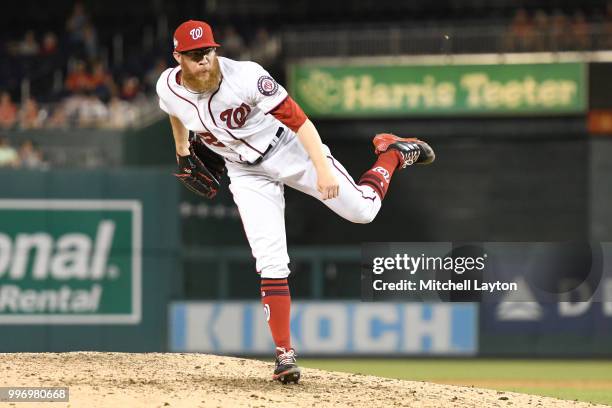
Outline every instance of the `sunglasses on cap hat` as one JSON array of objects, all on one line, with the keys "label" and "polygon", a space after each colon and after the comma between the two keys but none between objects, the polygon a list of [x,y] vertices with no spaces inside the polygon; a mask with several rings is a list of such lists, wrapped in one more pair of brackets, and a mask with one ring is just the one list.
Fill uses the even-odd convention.
[{"label": "sunglasses on cap hat", "polygon": [[194,62],[198,62],[201,61],[204,56],[211,55],[216,49],[216,47],[208,47],[204,48],[202,48],[181,52],[179,53],[185,56]]}]

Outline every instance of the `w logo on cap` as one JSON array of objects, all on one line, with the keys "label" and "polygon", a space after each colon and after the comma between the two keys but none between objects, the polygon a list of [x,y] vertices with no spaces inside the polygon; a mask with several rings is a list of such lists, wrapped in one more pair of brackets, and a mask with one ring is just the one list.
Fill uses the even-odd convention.
[{"label": "w logo on cap", "polygon": [[215,47],[219,47],[220,45],[214,41],[214,39],[211,27],[206,22],[200,21],[190,20],[183,23],[175,30],[174,37],[177,41],[175,47],[175,51],[180,52],[201,48]]},{"label": "w logo on cap", "polygon": [[201,27],[196,27],[198,28],[194,28],[189,32],[192,39],[195,40],[196,40],[202,37],[203,33],[203,31]]}]

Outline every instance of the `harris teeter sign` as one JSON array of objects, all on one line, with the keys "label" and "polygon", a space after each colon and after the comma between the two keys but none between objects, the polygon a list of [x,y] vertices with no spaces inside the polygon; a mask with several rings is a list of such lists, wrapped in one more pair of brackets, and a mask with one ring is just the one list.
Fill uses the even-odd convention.
[{"label": "harris teeter sign", "polygon": [[138,324],[141,319],[141,262],[142,240],[142,209],[140,201],[130,200],[25,200],[0,200],[0,324]]},{"label": "harris teeter sign", "polygon": [[557,114],[580,113],[586,111],[586,66],[580,63],[513,64],[495,65],[350,65],[330,65],[305,63],[291,66],[289,87],[293,96],[306,113],[314,117],[352,117],[417,116],[507,114]]}]

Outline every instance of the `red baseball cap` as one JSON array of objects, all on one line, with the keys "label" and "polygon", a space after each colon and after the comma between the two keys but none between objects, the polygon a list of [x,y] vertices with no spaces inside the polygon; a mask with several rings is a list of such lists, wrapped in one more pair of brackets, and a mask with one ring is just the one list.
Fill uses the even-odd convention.
[{"label": "red baseball cap", "polygon": [[175,51],[180,52],[201,48],[212,47],[219,47],[220,45],[215,42],[210,25],[202,21],[190,20],[183,23],[175,30],[174,37],[174,47]]}]

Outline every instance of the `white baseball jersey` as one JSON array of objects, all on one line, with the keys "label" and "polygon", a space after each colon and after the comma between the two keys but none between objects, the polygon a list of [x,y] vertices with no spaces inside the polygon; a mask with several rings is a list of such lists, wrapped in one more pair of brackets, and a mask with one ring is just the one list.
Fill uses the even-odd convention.
[{"label": "white baseball jersey", "polygon": [[232,161],[252,163],[261,157],[274,140],[280,124],[269,112],[282,103],[288,95],[285,89],[281,86],[258,63],[247,61],[236,61],[222,57],[218,57],[222,78],[219,88],[215,92],[199,93],[192,92],[177,82],[177,75],[180,71],[180,66],[165,70],[161,75],[156,86],[160,108],[167,113],[178,118],[186,128],[199,134],[213,151]]},{"label": "white baseball jersey", "polygon": [[[157,92],[160,98],[160,107],[167,113],[180,119],[187,129],[199,133],[212,150],[224,156],[231,184],[229,186],[239,210],[247,237],[256,261],[256,267],[262,278],[283,278],[289,275],[284,216],[284,185],[289,186],[317,198],[339,215],[352,222],[365,223],[372,221],[381,207],[380,198],[372,188],[366,185],[357,185],[347,171],[331,154],[327,146],[323,145],[324,152],[339,183],[339,194],[336,198],[323,201],[317,189],[318,175],[312,161],[296,135],[269,113],[287,97],[287,92],[259,65],[253,62],[240,62],[218,57],[223,78],[217,91],[210,93],[194,93],[177,83],[178,66],[164,71],[157,82]],[[283,131],[282,137],[278,137],[279,128]],[[257,160],[265,153],[263,160]]]}]

